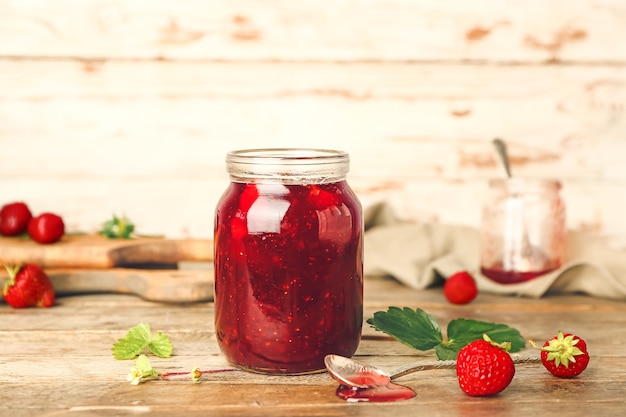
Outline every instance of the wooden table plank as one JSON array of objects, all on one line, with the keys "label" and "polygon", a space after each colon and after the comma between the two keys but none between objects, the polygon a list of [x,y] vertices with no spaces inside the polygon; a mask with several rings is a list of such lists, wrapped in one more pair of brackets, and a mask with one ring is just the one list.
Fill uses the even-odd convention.
[{"label": "wooden table plank", "polygon": [[[228,181],[223,157],[233,148],[299,146],[339,147],[351,153],[351,167],[348,179],[365,207],[381,201],[388,202],[400,216],[409,220],[478,226],[487,179],[503,175],[490,141],[495,134],[508,140],[514,175],[562,178],[570,228],[620,237],[626,247],[626,223],[621,209],[626,175],[621,157],[626,151],[626,142],[620,140],[626,130],[626,72],[623,65],[548,65],[429,62],[212,62],[111,60],[95,65],[72,59],[0,59],[0,103],[1,137],[15,145],[3,147],[0,168],[0,195],[24,199],[34,211],[55,210],[66,218],[68,231],[96,232],[111,213],[122,211],[137,223],[138,231],[180,238],[212,238],[212,212]],[[468,202],[458,211],[457,201]],[[150,148],[151,158],[143,157]]]},{"label": "wooden table plank", "polygon": [[[377,416],[388,413],[398,416],[414,416],[418,410],[421,415],[474,417],[492,413],[503,416],[552,412],[567,416],[593,416],[601,407],[604,417],[621,416],[626,408],[626,353],[622,347],[626,341],[626,303],[582,296],[553,296],[540,299],[521,298],[482,294],[470,305],[452,306],[446,302],[439,287],[423,291],[409,290],[393,280],[367,279],[365,318],[391,305],[423,308],[434,316],[444,329],[448,320],[459,317],[474,318],[503,322],[518,328],[524,336],[540,339],[548,337],[563,325],[586,337],[592,357],[589,367],[579,378],[563,380],[552,377],[537,363],[517,366],[515,379],[504,392],[494,398],[472,398],[461,393],[453,370],[435,370],[405,376],[400,381],[418,391],[416,399],[386,404],[348,404],[335,397],[336,382],[325,373],[301,376],[265,376],[241,371],[206,374],[201,384],[194,384],[189,380],[148,382],[133,387],[124,379],[133,361],[118,361],[112,358],[109,347],[139,320],[149,323],[154,331],[166,332],[174,343],[174,356],[166,359],[149,356],[153,367],[159,371],[188,371],[195,367],[206,369],[230,369],[217,347],[214,332],[212,303],[174,304],[151,302],[129,295],[109,294],[78,295],[61,297],[57,306],[50,309],[16,310],[0,304],[0,336],[1,348],[0,371],[0,416],[110,416],[147,413],[158,416],[245,416]],[[358,359],[389,370],[411,362],[431,362],[434,358],[434,353],[415,351],[365,325],[361,344],[357,352]],[[527,349],[517,355],[537,355],[533,349]]]},{"label": "wooden table plank", "polygon": [[494,60],[509,61],[582,60],[606,62],[625,61],[626,52],[619,40],[626,34],[622,0],[589,0],[572,2],[565,0],[530,0],[523,2],[495,0],[477,0],[473,2],[439,2],[407,0],[345,0],[331,9],[314,0],[281,1],[266,0],[261,3],[242,0],[232,0],[226,3],[214,0],[161,1],[139,0],[128,2],[73,0],[26,3],[2,0],[0,6],[0,55],[107,57],[138,59],[190,59],[348,60],[394,59],[399,60]]},{"label": "wooden table plank", "polygon": [[417,409],[426,415],[479,416],[491,411],[507,412],[503,415],[560,411],[561,416],[582,416],[601,407],[604,416],[622,416],[626,405],[623,398],[623,382],[626,377],[623,372],[614,372],[614,360],[599,360],[589,369],[586,377],[573,380],[557,380],[536,367],[518,367],[515,379],[503,394],[492,398],[469,398],[459,390],[453,371],[435,371],[426,376],[422,375],[404,378],[402,382],[416,390],[421,398],[389,404],[347,404],[334,397],[335,384],[330,380],[316,385],[300,384],[293,380],[301,377],[281,377],[289,379],[288,383],[276,384],[215,380],[197,385],[186,382],[154,382],[135,387],[122,383],[94,381],[73,381],[58,387],[52,392],[44,384],[14,384],[10,398],[0,410],[20,408],[43,415],[53,412],[57,415],[76,415],[77,410],[84,414],[117,415],[124,411],[146,412],[159,415],[234,415],[356,415],[375,416],[382,412],[389,412],[399,416],[414,415]]}]

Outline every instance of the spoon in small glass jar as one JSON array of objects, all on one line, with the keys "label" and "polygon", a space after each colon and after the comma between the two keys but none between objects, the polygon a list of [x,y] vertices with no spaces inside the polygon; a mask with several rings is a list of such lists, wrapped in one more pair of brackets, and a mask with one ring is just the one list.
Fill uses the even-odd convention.
[{"label": "spoon in small glass jar", "polygon": [[508,155],[506,144],[501,138],[496,138],[493,140],[493,144],[500,159],[500,160],[504,167],[507,178],[512,178],[512,172],[510,166],[510,161]]},{"label": "spoon in small glass jar", "polygon": [[[509,225],[510,230],[514,230],[518,237],[515,241],[511,241],[516,244],[509,247],[509,251],[504,258],[503,262],[505,269],[515,270],[520,272],[529,271],[540,270],[544,269],[546,261],[546,256],[542,250],[532,244],[526,223],[523,217],[523,209],[524,199],[522,195],[518,194],[512,194],[508,201],[510,213],[509,214]],[[506,175],[509,180],[513,178],[506,144],[501,138],[494,138],[493,144],[505,170]]]}]

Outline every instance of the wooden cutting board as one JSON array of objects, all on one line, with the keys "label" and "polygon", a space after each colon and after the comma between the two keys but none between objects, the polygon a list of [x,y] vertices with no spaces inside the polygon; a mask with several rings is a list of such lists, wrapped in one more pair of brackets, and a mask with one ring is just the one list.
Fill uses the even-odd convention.
[{"label": "wooden cutting board", "polygon": [[[162,302],[181,303],[208,301],[213,300],[213,270],[209,263],[201,268],[178,270],[154,270],[127,268],[97,269],[79,269],[65,268],[44,270],[51,280],[57,295],[61,295],[85,293],[118,293],[133,294],[147,300]],[[0,272],[0,289],[8,277],[3,268]]]},{"label": "wooden cutting board", "polygon": [[42,245],[28,239],[18,238],[0,237],[0,261],[13,263],[24,262],[36,263],[43,268],[104,268],[121,267],[152,264],[175,264],[181,261],[211,261],[213,257],[213,246],[210,240],[176,240],[157,238],[109,239],[98,235],[66,235],[58,242],[52,244]]}]

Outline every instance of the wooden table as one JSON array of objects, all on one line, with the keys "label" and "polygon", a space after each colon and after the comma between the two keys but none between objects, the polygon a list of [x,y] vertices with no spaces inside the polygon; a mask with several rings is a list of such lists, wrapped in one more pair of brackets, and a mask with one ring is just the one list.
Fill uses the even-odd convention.
[{"label": "wooden table", "polygon": [[[154,332],[162,331],[171,337],[175,354],[169,360],[148,356],[157,371],[187,371],[194,368],[217,369],[228,367],[218,349],[214,335],[212,303],[177,305],[148,302],[131,295],[99,294],[60,297],[55,308],[15,310],[0,303],[0,416],[111,416],[115,415],[188,416],[383,416],[533,416],[557,413],[562,416],[623,416],[626,410],[626,303],[582,296],[550,296],[538,300],[481,294],[471,305],[455,306],[446,303],[439,288],[422,291],[410,290],[391,280],[367,279],[365,318],[391,305],[423,309],[434,315],[444,329],[450,319],[461,317],[503,322],[519,329],[525,337],[540,341],[561,329],[579,334],[587,340],[592,358],[588,369],[579,377],[567,381],[553,377],[538,364],[518,365],[514,380],[504,392],[492,398],[473,398],[461,393],[453,370],[427,371],[403,377],[400,381],[418,392],[415,399],[390,403],[347,403],[334,396],[337,385],[326,373],[306,376],[263,376],[239,371],[205,375],[199,385],[188,381],[149,381],[133,387],[125,379],[134,361],[116,361],[111,354],[111,345],[137,322],[148,322]],[[357,358],[389,369],[414,361],[432,361],[434,352],[416,352],[365,325]],[[530,348],[526,354],[536,355]]]}]

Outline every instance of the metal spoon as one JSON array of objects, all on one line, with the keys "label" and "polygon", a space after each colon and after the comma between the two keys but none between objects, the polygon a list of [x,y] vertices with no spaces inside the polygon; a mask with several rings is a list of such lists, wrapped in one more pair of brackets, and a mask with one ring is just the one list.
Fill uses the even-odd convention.
[{"label": "metal spoon", "polygon": [[[439,369],[456,369],[456,360],[439,361],[432,363],[409,364],[395,369],[388,373],[372,365],[362,363],[358,361],[338,355],[330,354],[325,357],[324,362],[330,376],[340,383],[340,384],[356,388],[370,388],[387,385],[393,380],[411,373],[419,371]],[[526,358],[513,358],[514,364],[531,363],[536,363],[540,362],[540,358],[536,357],[530,357]]]},{"label": "metal spoon", "polygon": [[494,146],[505,169],[508,178],[512,178],[512,171],[511,173],[510,163],[505,142],[499,138],[495,138],[493,141]]},{"label": "metal spoon", "polygon": [[[519,220],[511,222],[518,234],[519,238],[519,242],[509,248],[509,254],[503,260],[503,267],[508,270],[525,271],[540,270],[544,268],[546,257],[542,250],[536,247],[531,243],[527,227],[526,227],[522,212],[523,206],[523,199],[521,195],[517,194],[513,194],[508,201],[511,212],[511,216],[516,215]],[[500,159],[503,165],[508,178],[512,179],[512,173],[506,145],[504,141],[499,138],[494,138],[493,144]]]},{"label": "metal spoon", "polygon": [[387,385],[393,380],[402,376],[418,371],[434,369],[454,369],[457,361],[438,361],[437,363],[423,364],[411,364],[395,369],[389,373],[372,365],[362,363],[352,359],[338,355],[331,354],[326,356],[324,362],[329,374],[342,385],[350,386],[356,388],[369,388]]}]

